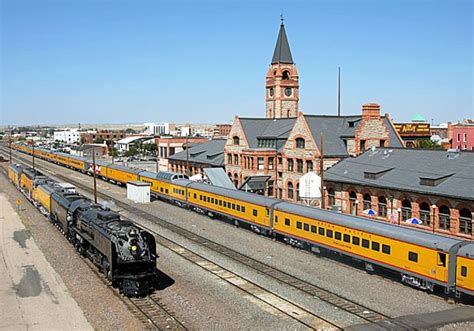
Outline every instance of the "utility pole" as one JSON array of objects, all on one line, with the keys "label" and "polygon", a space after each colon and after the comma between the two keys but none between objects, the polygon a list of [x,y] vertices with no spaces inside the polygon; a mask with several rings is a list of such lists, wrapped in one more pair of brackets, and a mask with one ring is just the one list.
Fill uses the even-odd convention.
[{"label": "utility pole", "polygon": [[320,136],[320,170],[321,188],[320,186],[321,194],[321,208],[324,209],[325,209],[324,190],[324,149],[323,145],[324,141],[323,137],[323,133],[321,131]]},{"label": "utility pole", "polygon": [[34,172],[35,170],[35,154],[34,141],[32,141],[32,155],[33,167]]},{"label": "utility pole", "polygon": [[97,192],[96,175],[96,167],[95,156],[95,152],[94,148],[92,148],[93,164],[93,174],[94,192],[94,202],[97,203]]},{"label": "utility pole", "polygon": [[11,144],[12,146],[12,140],[11,133],[10,131],[9,140],[9,160],[11,165],[12,163],[12,149]]},{"label": "utility pole", "polygon": [[188,135],[186,135],[186,173],[188,177],[190,177],[189,168],[189,150],[188,146],[189,148],[188,141]]},{"label": "utility pole", "polygon": [[338,93],[337,98],[338,98],[337,102],[337,106],[338,118],[341,114],[340,113],[340,67],[338,67]]}]

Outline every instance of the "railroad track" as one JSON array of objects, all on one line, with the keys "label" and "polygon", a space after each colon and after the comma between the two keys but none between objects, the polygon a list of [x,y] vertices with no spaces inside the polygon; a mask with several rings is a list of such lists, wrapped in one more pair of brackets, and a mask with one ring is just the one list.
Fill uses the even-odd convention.
[{"label": "railroad track", "polygon": [[[301,279],[263,263],[220,244],[198,235],[165,220],[157,216],[121,201],[103,192],[98,192],[98,196],[104,199],[113,201],[119,207],[133,214],[154,222],[194,243],[219,253],[227,257],[285,285],[293,288],[327,303],[332,306],[354,315],[369,323],[376,323],[382,320],[389,319],[392,317],[376,311],[354,301]],[[189,260],[193,260],[179,253],[188,250],[178,244],[171,241],[145,226],[141,225],[156,236],[158,241],[164,246],[170,249]],[[63,175],[55,173],[54,176],[70,182],[85,191],[89,192],[93,191],[89,187],[77,181]],[[334,327],[343,328],[332,322],[326,321]],[[201,262],[200,266],[206,264]],[[205,259],[201,255],[199,258]],[[172,247],[176,245],[179,247]]]},{"label": "railroad track", "polygon": [[[131,298],[121,295],[118,290],[113,288],[108,280],[97,269],[88,259],[83,257],[83,261],[96,276],[108,287],[109,287],[116,297],[124,303],[135,317],[148,329],[155,330],[175,330],[179,331],[188,329],[180,322],[175,318],[175,314],[170,311],[165,305],[161,304],[159,299],[156,294],[151,295],[143,298]],[[2,173],[8,181],[8,175],[3,167]]]}]

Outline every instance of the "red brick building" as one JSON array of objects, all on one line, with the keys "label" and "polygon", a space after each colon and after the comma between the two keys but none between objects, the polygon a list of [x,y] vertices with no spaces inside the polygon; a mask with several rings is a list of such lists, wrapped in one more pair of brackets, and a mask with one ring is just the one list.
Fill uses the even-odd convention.
[{"label": "red brick building", "polygon": [[319,174],[319,166],[321,155],[320,134],[324,134],[324,169],[329,167],[342,159],[359,154],[372,146],[403,147],[403,144],[388,115],[380,116],[380,105],[372,103],[362,106],[362,115],[342,116],[308,115],[298,112],[299,93],[298,72],[292,58],[284,26],[282,22],[272,60],[266,76],[266,118],[244,118],[236,117],[225,146],[225,169],[230,178],[238,188],[250,177],[268,176],[264,195],[290,200],[297,201],[299,189],[299,179],[305,173],[314,171]]},{"label": "red brick building", "polygon": [[[368,151],[358,157],[345,159],[325,172],[326,206],[340,210],[344,213],[362,215],[376,219],[408,226],[414,226],[429,231],[456,236],[473,240],[472,223],[474,208],[474,152],[388,148],[378,148]],[[413,217],[421,221],[421,225],[413,225],[405,222]],[[366,215],[373,212],[373,216]]]},{"label": "red brick building", "polygon": [[102,130],[104,131],[93,132],[89,132],[81,133],[81,143],[85,144],[89,144],[93,143],[99,138],[103,139],[103,141],[117,141],[126,137],[127,136],[126,132],[122,131],[110,132],[112,131]]},{"label": "red brick building", "polygon": [[450,140],[451,148],[455,149],[464,150],[474,150],[474,122],[466,120],[464,122],[455,124],[448,123],[448,137]]}]

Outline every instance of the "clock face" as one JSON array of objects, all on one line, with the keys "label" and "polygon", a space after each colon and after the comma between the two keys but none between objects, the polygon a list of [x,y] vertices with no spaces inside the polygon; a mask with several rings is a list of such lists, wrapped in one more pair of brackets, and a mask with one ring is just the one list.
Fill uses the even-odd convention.
[{"label": "clock face", "polygon": [[274,93],[274,90],[272,86],[270,89],[269,87],[269,93],[270,97],[273,97]]},{"label": "clock face", "polygon": [[289,96],[288,97],[292,95],[292,89],[290,88],[285,88],[284,92],[285,96]]}]

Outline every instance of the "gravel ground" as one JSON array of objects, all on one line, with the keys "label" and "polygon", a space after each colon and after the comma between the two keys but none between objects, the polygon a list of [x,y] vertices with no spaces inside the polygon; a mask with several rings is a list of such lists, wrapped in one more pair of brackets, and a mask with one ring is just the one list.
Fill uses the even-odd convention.
[{"label": "gravel ground", "polygon": [[[36,243],[43,253],[48,261],[60,276],[71,294],[83,311],[87,319],[94,329],[101,330],[143,330],[143,325],[136,319],[113,293],[90,269],[72,247],[55,227],[51,226],[47,220],[30,204],[26,202],[22,205],[26,208],[19,213],[23,223],[30,232]],[[17,198],[25,199],[1,173],[0,175],[0,191],[7,195],[11,203],[15,202]]]},{"label": "gravel ground", "polygon": [[[140,205],[139,208],[156,214],[193,232],[215,241],[291,274],[365,305],[372,309],[394,317],[413,314],[413,307],[420,313],[441,311],[455,307],[440,297],[407,287],[399,282],[376,275],[369,275],[365,272],[346,264],[327,258],[320,258],[315,255],[233,226],[159,201],[146,205]],[[202,288],[200,284],[210,277],[207,273],[199,274],[197,270],[190,273],[183,269],[189,268],[173,255],[162,251],[162,257],[159,261],[159,268],[176,280],[176,284],[163,291],[163,301],[174,311],[187,310],[182,314],[187,316],[188,325],[201,327],[198,317],[207,309],[212,313],[206,316],[227,315],[232,322],[225,325],[247,325],[247,319],[243,319],[243,324],[234,324],[227,307],[221,300],[223,293],[219,291],[213,292],[219,282],[212,279]],[[234,263],[214,252],[210,252],[200,247],[195,247],[181,239],[177,239],[187,247],[201,253],[210,259],[255,282],[275,289],[283,296],[311,310],[347,325],[361,323],[352,317],[312,298],[308,298],[297,291],[272,283],[264,276]],[[98,188],[123,200],[126,192],[123,188],[98,180]],[[75,179],[91,183],[91,178],[61,168],[62,172],[72,173]],[[147,226],[153,227],[158,232],[173,239],[177,237],[155,225],[145,222]],[[221,326],[220,322],[210,322],[209,327]],[[201,296],[200,291],[210,295],[200,301]],[[220,304],[214,305],[209,300],[216,300]],[[265,329],[269,329],[269,324],[263,324]],[[228,302],[231,306],[236,303]],[[241,306],[237,312],[242,310]]]}]

